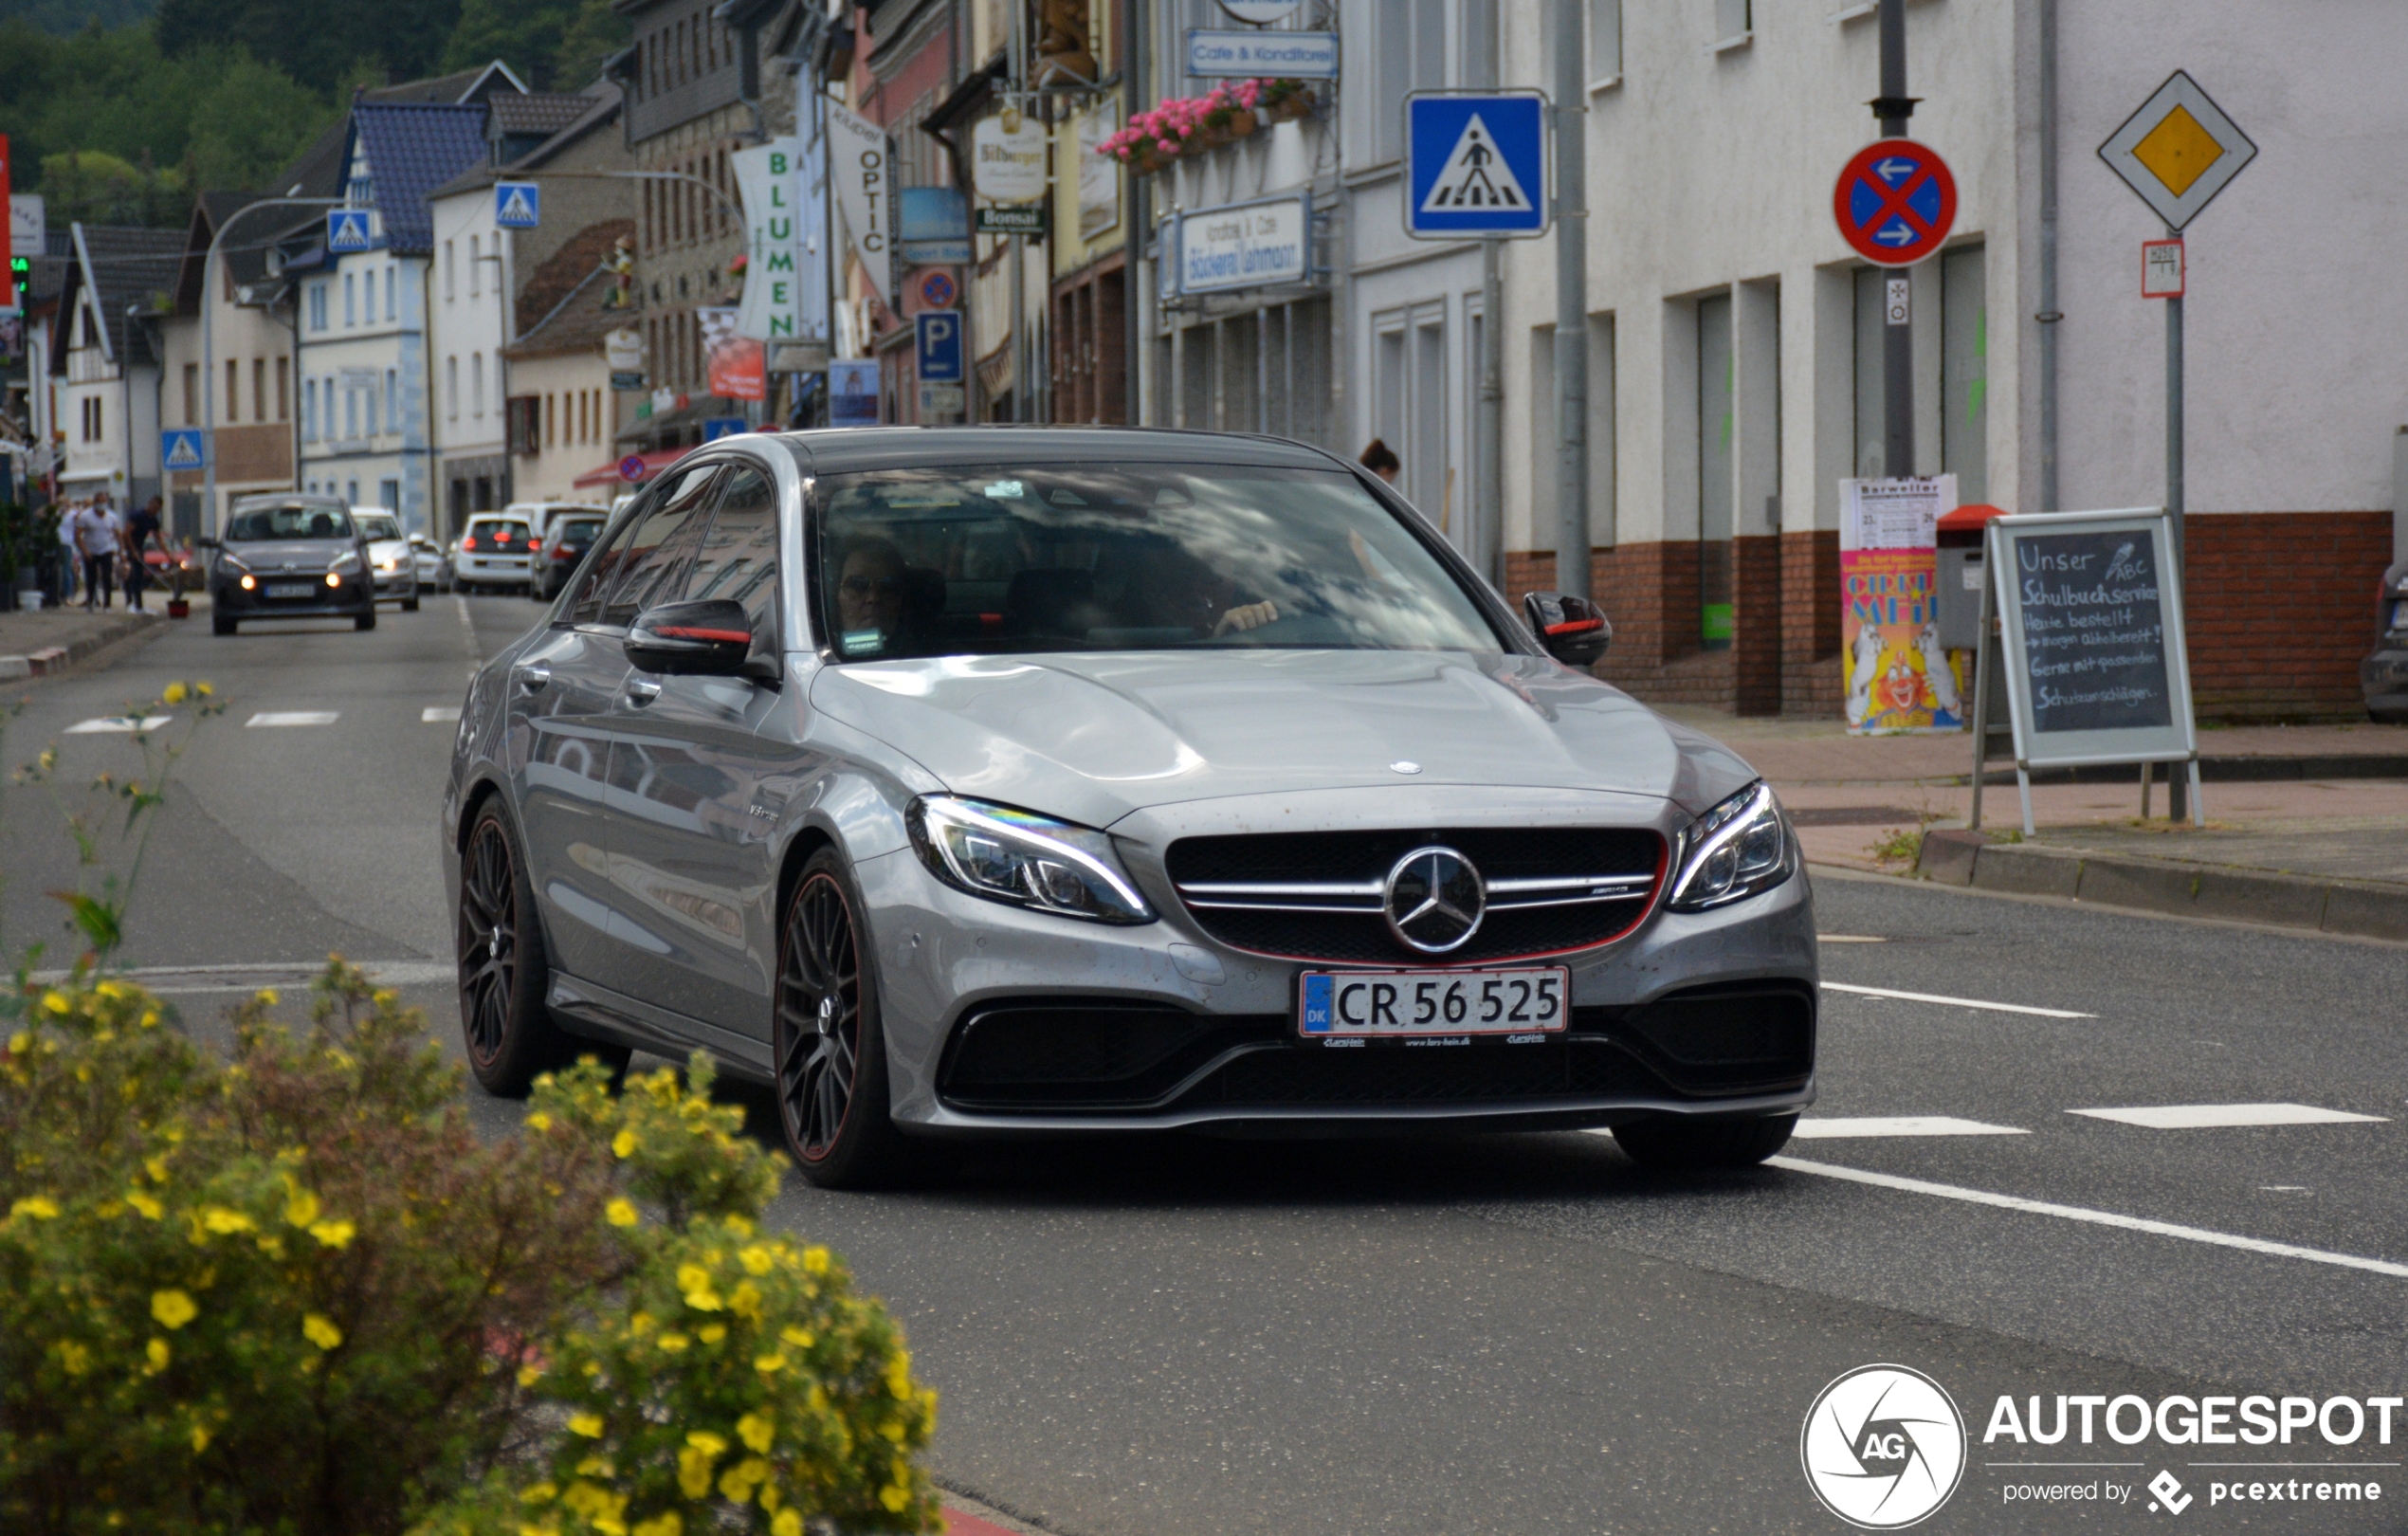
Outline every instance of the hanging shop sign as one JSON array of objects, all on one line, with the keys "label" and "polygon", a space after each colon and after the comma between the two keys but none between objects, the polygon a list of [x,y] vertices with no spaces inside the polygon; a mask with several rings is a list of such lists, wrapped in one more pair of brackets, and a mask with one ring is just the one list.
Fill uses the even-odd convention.
[{"label": "hanging shop sign", "polygon": [[738,328],[741,336],[765,342],[803,339],[802,247],[795,167],[800,155],[800,140],[791,136],[736,152],[729,156],[747,227],[746,268]]},{"label": "hanging shop sign", "polygon": [[1192,28],[1187,32],[1186,73],[1195,78],[1261,78],[1335,80],[1340,78],[1339,36],[1334,32],[1266,31]]},{"label": "hanging shop sign", "polygon": [[1176,291],[1185,294],[1310,282],[1311,270],[1311,214],[1309,195],[1289,196],[1178,214],[1176,236]]},{"label": "hanging shop sign", "polygon": [[1045,127],[1012,107],[975,124],[972,137],[972,170],[974,185],[978,196],[996,204],[1026,204],[1043,198],[1047,189],[1047,133]]},{"label": "hanging shop sign", "polygon": [[892,245],[888,232],[891,210],[890,154],[885,130],[843,106],[830,101],[825,108],[829,132],[830,174],[848,245],[870,281],[874,292],[884,301],[894,292],[891,264]]}]

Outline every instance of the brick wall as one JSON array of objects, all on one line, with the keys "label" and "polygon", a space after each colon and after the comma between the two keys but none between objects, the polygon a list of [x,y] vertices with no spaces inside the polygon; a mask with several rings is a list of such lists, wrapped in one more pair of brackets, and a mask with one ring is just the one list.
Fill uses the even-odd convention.
[{"label": "brick wall", "polygon": [[1780,539],[1774,536],[1747,536],[1736,538],[1732,553],[1734,598],[1734,709],[1742,716],[1778,716],[1783,708],[1784,588]]},{"label": "brick wall", "polygon": [[1781,713],[1794,716],[1835,719],[1841,712],[1844,689],[1837,662],[1841,637],[1838,531],[1834,529],[1781,534]]},{"label": "brick wall", "polygon": [[2198,514],[2186,519],[2186,617],[2196,704],[2203,718],[2271,720],[2363,719],[2357,664],[2374,648],[2377,589],[2391,558],[2391,513],[2381,512]]}]

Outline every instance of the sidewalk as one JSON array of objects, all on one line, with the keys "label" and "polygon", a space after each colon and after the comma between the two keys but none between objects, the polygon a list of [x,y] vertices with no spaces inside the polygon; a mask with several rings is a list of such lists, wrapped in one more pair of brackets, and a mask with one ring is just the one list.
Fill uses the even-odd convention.
[{"label": "sidewalk", "polygon": [[2142,822],[2137,767],[2034,785],[2034,838],[2025,841],[2011,764],[1993,763],[1983,792],[1983,832],[1962,832],[1972,800],[1969,736],[1849,738],[1840,722],[1739,719],[1702,709],[1672,709],[1666,714],[1709,733],[1747,758],[1779,792],[1810,863],[1925,877],[1943,883],[2377,938],[2408,940],[2408,728],[2374,724],[2202,730],[2203,829],[2168,823],[2164,785],[2155,787],[2149,822]]},{"label": "sidewalk", "polygon": [[[120,600],[116,608],[88,613],[80,607],[0,613],[0,683],[48,675],[79,663],[146,630],[155,635],[170,622],[165,615],[166,594],[146,594],[147,613],[129,612]],[[193,602],[196,615],[206,607],[205,598]]]}]

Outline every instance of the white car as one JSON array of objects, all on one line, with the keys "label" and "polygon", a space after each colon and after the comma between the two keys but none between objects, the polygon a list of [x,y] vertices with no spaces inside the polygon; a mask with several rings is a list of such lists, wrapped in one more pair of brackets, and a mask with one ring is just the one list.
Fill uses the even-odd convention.
[{"label": "white car", "polygon": [[608,517],[610,509],[595,503],[548,502],[512,502],[503,506],[502,515],[526,521],[538,547],[549,535],[553,521],[563,514],[573,514]]},{"label": "white car", "polygon": [[452,560],[455,587],[471,591],[481,588],[525,590],[530,583],[536,538],[527,520],[504,513],[473,514],[462,535]]},{"label": "white car", "polygon": [[370,565],[377,601],[397,600],[403,612],[415,612],[419,608],[421,580],[419,565],[410,539],[404,534],[397,515],[386,509],[353,507],[350,516],[368,541]]},{"label": "white car", "polygon": [[412,534],[410,539],[417,569],[420,590],[448,594],[453,589],[452,558],[426,534]]}]

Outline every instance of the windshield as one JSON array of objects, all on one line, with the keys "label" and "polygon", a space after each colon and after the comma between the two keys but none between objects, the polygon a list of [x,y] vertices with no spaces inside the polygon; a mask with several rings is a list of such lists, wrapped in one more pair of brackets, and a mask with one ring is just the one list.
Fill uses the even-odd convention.
[{"label": "windshield", "polygon": [[373,541],[393,540],[403,538],[396,519],[389,515],[361,514],[355,519],[364,537]]},{"label": "windshield", "polygon": [[351,519],[343,508],[324,505],[291,504],[238,510],[230,518],[224,536],[229,541],[313,539],[349,539],[354,537]]},{"label": "windshield", "polygon": [[524,521],[490,520],[475,520],[470,522],[466,531],[466,541],[502,547],[532,542],[528,526]]},{"label": "windshield", "polygon": [[599,519],[572,519],[559,525],[556,536],[559,542],[569,545],[589,545],[599,534],[602,524]]},{"label": "windshield", "polygon": [[1020,466],[989,469],[903,470],[833,476],[821,481],[819,576],[830,641],[842,660],[1070,649],[1136,650],[1228,647],[1498,651],[1501,643],[1471,599],[1417,539],[1344,472],[1246,467]]}]

